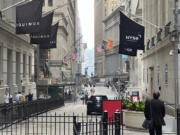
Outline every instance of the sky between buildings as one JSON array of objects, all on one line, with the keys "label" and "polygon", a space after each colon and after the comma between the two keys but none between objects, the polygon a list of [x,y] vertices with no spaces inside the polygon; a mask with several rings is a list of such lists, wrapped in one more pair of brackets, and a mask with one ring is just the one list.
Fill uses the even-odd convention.
[{"label": "sky between buildings", "polygon": [[91,73],[95,74],[94,73],[94,41],[94,0],[78,0],[78,6],[79,14],[81,25],[83,38],[83,42],[86,43],[87,43],[88,48],[85,51],[85,55],[84,53],[85,60],[83,64],[83,74],[85,74],[85,68],[89,67],[87,72],[90,77]]}]

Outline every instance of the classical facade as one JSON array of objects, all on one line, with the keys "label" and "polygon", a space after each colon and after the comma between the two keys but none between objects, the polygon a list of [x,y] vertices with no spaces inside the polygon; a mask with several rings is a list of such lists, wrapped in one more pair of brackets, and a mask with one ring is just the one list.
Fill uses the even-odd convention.
[{"label": "classical facade", "polygon": [[120,78],[120,80],[128,81],[128,75],[125,69],[124,70],[126,63],[123,59],[122,55],[120,54],[119,53],[119,33],[120,15],[119,13],[125,8],[123,7],[119,7],[108,16],[107,16],[103,22],[104,22],[105,27],[104,36],[104,40],[108,41],[106,40],[110,39],[113,40],[113,50],[109,50],[106,48],[105,47],[104,54],[105,52],[104,59],[104,76],[108,77],[109,78]]},{"label": "classical facade", "polygon": [[[23,92],[25,95],[28,94],[29,90],[34,94],[34,98],[36,98],[36,85],[34,81],[34,47],[33,45],[29,43],[29,36],[25,35],[16,35],[15,32],[15,8],[13,8],[3,13],[3,17],[0,21],[0,101],[2,104],[3,100],[4,92],[7,88],[14,99],[15,98],[15,94],[19,91]],[[0,8],[2,9],[14,3],[18,2],[18,0],[11,0],[9,1],[0,1]]]},{"label": "classical facade", "polygon": [[53,23],[55,23],[59,21],[59,24],[57,38],[57,48],[51,49],[49,51],[49,61],[55,61],[61,63],[62,63],[62,65],[52,66],[50,66],[51,79],[57,82],[61,82],[65,79],[66,80],[73,78],[71,77],[72,75],[74,79],[77,71],[77,62],[71,60],[71,56],[74,51],[76,47],[75,40],[76,36],[75,35],[76,28],[75,23],[76,23],[75,19],[76,11],[76,2],[69,0],[45,0],[44,3],[43,11],[45,12],[50,11],[59,6],[63,6],[62,7],[55,10],[54,14]]},{"label": "classical facade", "polygon": [[[158,1],[154,0],[150,1],[148,0],[144,0],[143,3],[143,19],[148,20],[145,22],[144,20],[145,32],[145,51],[142,58],[143,64],[143,77],[142,82],[143,92],[144,96],[151,96],[153,92],[159,90],[161,94],[161,99],[168,103],[174,103],[174,96],[175,98],[174,89],[174,81],[175,83],[174,76],[174,57],[169,55],[169,51],[173,50],[173,39],[171,34],[173,30],[172,16],[173,12],[174,1],[168,1],[160,0]],[[152,24],[146,22],[148,21],[152,23]]]},{"label": "classical facade", "polygon": [[[130,66],[129,75],[129,85],[131,88],[135,88],[140,90],[141,92],[142,90],[142,75],[143,77],[142,72],[143,65],[142,61],[142,57],[143,51],[141,50],[137,50],[137,56],[135,57],[128,56],[128,60],[130,65],[128,66]],[[125,9],[125,14],[130,18],[135,21],[139,24],[143,25],[142,24],[142,0],[138,0],[130,1],[132,0],[127,0],[125,4],[124,3]]]},{"label": "classical facade", "polygon": [[98,45],[102,45],[104,38],[104,27],[103,20],[109,15],[117,8],[118,8],[120,4],[119,0],[95,0],[94,3],[94,29],[95,33],[94,37],[95,41],[94,45],[95,59],[95,76],[99,77],[103,77],[105,75],[105,71],[104,54],[105,56],[104,51],[100,52],[97,52],[96,47]]}]

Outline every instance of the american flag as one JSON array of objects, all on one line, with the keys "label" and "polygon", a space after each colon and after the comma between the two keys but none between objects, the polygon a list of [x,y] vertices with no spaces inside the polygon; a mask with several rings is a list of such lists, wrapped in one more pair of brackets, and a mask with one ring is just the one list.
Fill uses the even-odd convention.
[{"label": "american flag", "polygon": [[72,60],[74,61],[76,58],[76,54],[74,52],[72,55]]},{"label": "american flag", "polygon": [[86,49],[87,47],[87,43],[83,43],[83,48]]},{"label": "american flag", "polygon": [[98,52],[102,52],[102,46],[101,45],[97,45],[96,48],[97,53]]}]

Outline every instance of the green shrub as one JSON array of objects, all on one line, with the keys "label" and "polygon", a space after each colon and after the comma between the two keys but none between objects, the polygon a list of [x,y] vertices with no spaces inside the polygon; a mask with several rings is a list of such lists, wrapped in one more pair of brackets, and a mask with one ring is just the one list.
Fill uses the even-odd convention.
[{"label": "green shrub", "polygon": [[131,100],[125,99],[123,97],[122,102],[122,108],[125,109],[131,110],[134,111],[144,111],[145,105],[145,101],[133,102]]}]

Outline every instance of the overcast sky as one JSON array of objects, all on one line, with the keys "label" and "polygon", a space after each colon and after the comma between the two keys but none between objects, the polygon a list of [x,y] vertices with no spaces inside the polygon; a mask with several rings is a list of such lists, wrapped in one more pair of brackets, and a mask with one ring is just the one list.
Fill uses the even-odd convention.
[{"label": "overcast sky", "polygon": [[89,49],[92,49],[94,46],[94,0],[77,0],[78,2],[78,6],[80,19],[82,31],[83,37],[83,42],[86,42]]}]

